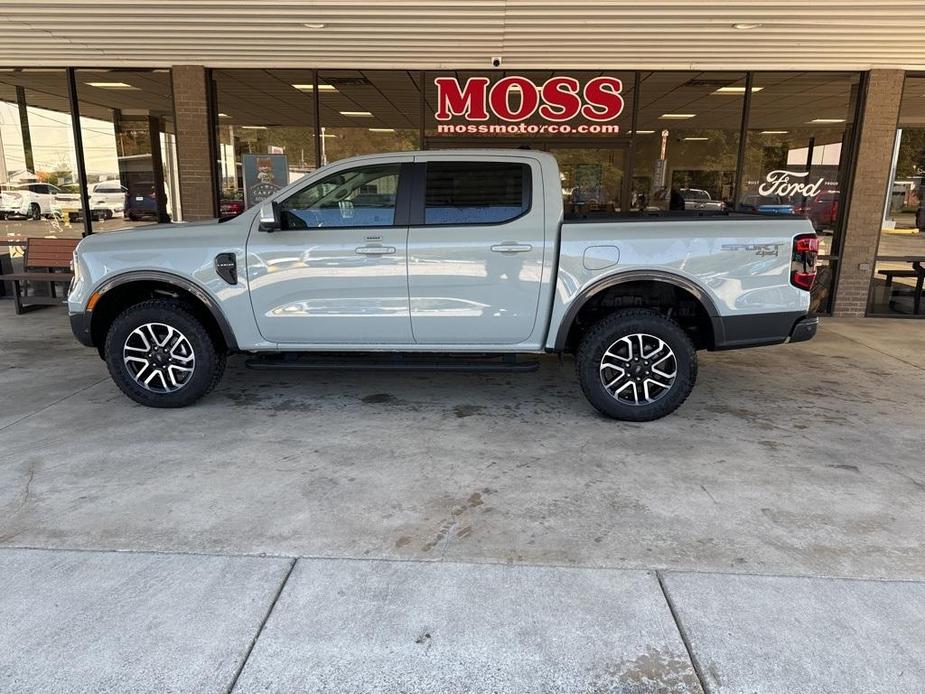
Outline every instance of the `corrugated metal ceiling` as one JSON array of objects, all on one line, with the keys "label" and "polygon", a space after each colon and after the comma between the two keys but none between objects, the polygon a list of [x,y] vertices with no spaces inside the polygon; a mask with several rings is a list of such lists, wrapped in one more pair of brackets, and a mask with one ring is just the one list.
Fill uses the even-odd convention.
[{"label": "corrugated metal ceiling", "polygon": [[[492,57],[502,57],[504,69],[867,69],[875,66],[925,70],[925,5],[922,0],[879,2],[852,0],[807,2],[787,0],[759,3],[682,0],[633,1],[469,0],[463,3],[414,0],[325,1],[259,0],[232,2],[213,0],[150,0],[146,2],[117,2],[113,0],[0,0],[0,66],[163,66],[188,63],[219,67],[329,67],[431,69],[488,69]],[[735,24],[758,25],[736,30]]]}]

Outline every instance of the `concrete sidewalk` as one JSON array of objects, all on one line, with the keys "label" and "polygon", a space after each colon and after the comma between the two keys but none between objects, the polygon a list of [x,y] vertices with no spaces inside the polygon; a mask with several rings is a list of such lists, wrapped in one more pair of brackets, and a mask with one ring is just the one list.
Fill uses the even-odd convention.
[{"label": "concrete sidewalk", "polygon": [[528,376],[425,374],[281,374],[249,372],[233,359],[223,384],[199,405],[182,411],[148,410],[130,402],[113,386],[99,357],[70,338],[63,311],[45,310],[17,317],[0,301],[0,691],[225,691],[236,682],[236,691],[554,691],[863,692],[924,690],[923,607],[925,500],[921,395],[925,390],[925,321],[825,321],[816,341],[795,345],[702,355],[698,387],[678,414],[643,426],[598,417],[581,397],[570,360],[543,359],[540,372]]},{"label": "concrete sidewalk", "polygon": [[431,693],[496,692],[556,694],[560,692],[669,693],[781,692],[890,694],[925,690],[925,582],[896,582],[400,561],[300,559],[0,549],[0,690],[7,692],[380,692]]}]

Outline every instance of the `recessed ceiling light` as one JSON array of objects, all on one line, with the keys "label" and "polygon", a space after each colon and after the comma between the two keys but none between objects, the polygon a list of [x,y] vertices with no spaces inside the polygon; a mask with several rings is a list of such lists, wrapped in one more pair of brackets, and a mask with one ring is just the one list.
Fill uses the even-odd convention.
[{"label": "recessed ceiling light", "polygon": [[140,90],[140,89],[124,82],[86,82],[87,85],[97,88],[119,90]]},{"label": "recessed ceiling light", "polygon": [[[296,89],[305,92],[314,92],[314,84],[291,84]],[[332,85],[318,83],[318,92],[337,92],[338,90]]]},{"label": "recessed ceiling light", "polygon": [[831,124],[844,123],[846,119],[836,118],[817,118],[808,122],[814,124]]},{"label": "recessed ceiling light", "polygon": [[[717,89],[711,94],[745,94],[747,88],[743,86],[725,86]],[[750,88],[752,93],[760,91],[764,88],[754,86]]]},{"label": "recessed ceiling light", "polygon": [[368,111],[340,111],[339,114],[350,117],[372,117],[372,113]]},{"label": "recessed ceiling light", "polygon": [[680,120],[693,118],[697,114],[675,113],[665,113],[660,116],[660,119],[665,119]]},{"label": "recessed ceiling light", "polygon": [[760,23],[734,23],[731,27],[737,30],[749,30],[761,27],[763,25]]},{"label": "recessed ceiling light", "polygon": [[656,131],[652,130],[638,130],[634,131],[634,134],[652,134]]},{"label": "recessed ceiling light", "polygon": [[323,23],[303,23],[303,26],[310,29],[321,29],[327,26]]},{"label": "recessed ceiling light", "polygon": [[764,130],[759,132],[763,135],[780,134],[786,134],[790,131],[782,130]]},{"label": "recessed ceiling light", "polygon": [[706,141],[710,138],[706,137],[685,137],[684,136],[683,141]]},{"label": "recessed ceiling light", "polygon": [[368,128],[369,133],[370,132],[387,133],[395,132],[395,128]]}]

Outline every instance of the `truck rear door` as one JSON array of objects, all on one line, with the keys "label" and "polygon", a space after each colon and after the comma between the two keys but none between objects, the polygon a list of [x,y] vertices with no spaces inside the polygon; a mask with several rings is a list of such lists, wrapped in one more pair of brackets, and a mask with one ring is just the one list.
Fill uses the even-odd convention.
[{"label": "truck rear door", "polygon": [[408,246],[408,278],[412,331],[416,344],[516,344],[527,340],[534,328],[541,286],[545,231],[542,180],[536,160],[509,158],[468,160],[457,155],[444,158],[432,156],[415,165],[417,183],[413,197]]}]

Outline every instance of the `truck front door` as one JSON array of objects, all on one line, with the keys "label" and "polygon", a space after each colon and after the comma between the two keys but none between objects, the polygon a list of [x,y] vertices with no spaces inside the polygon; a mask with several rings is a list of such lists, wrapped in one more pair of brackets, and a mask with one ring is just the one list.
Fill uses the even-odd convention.
[{"label": "truck front door", "polygon": [[247,257],[251,300],[259,331],[266,340],[286,344],[347,344],[354,343],[396,345],[412,343],[407,286],[406,246],[411,157],[395,157],[388,162],[343,169],[310,184],[279,202],[281,229],[269,233],[253,229],[248,240]]},{"label": "truck front door", "polygon": [[412,207],[408,249],[409,288],[412,330],[416,344],[516,344],[527,340],[533,331],[541,286],[545,227],[542,182],[536,160],[482,157],[477,161],[429,154],[426,163],[416,164],[417,192]]}]

